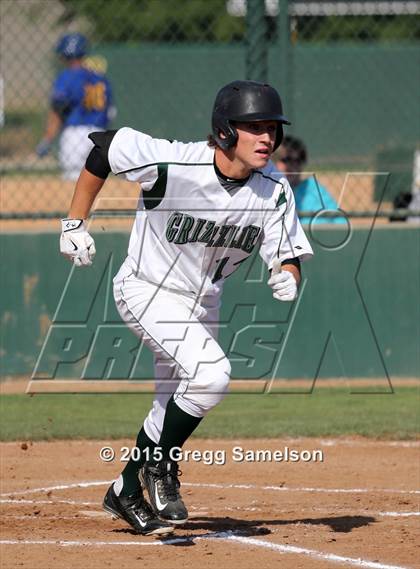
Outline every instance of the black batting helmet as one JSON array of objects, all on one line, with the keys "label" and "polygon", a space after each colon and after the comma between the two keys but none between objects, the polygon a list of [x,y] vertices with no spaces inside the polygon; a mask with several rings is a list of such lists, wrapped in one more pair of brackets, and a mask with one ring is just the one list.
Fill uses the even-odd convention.
[{"label": "black batting helmet", "polygon": [[[282,104],[279,94],[274,88],[267,84],[253,81],[244,81],[238,80],[230,83],[220,89],[216,97],[212,115],[212,128],[214,139],[221,148],[225,150],[232,147],[236,144],[238,137],[234,122],[250,122],[266,120],[273,120],[278,122],[274,150],[279,146],[283,138],[283,124],[291,124],[283,114]],[[225,138],[219,137],[222,132]]]}]

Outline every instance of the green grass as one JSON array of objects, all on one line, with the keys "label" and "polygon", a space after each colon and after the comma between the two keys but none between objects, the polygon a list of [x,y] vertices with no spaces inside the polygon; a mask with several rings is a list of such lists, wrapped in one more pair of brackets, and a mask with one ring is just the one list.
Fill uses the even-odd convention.
[{"label": "green grass", "polygon": [[[313,394],[286,394],[261,395],[231,394],[204,419],[195,435],[204,438],[216,438],[300,436],[335,436],[355,434],[378,438],[407,439],[415,438],[419,432],[419,390],[411,387],[401,387],[393,394],[350,394],[348,390],[339,388],[324,388],[315,390]],[[0,409],[1,413],[0,440],[44,440],[78,438],[101,439],[131,438],[136,435],[151,404],[151,395],[137,394],[121,395],[38,395],[31,397],[27,395],[6,395],[1,398]]]}]

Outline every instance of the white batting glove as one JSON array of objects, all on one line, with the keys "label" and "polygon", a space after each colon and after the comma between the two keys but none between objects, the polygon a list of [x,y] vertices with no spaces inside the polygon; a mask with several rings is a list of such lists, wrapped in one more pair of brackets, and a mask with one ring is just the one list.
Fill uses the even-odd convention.
[{"label": "white batting glove", "polygon": [[77,266],[90,266],[96,253],[94,240],[86,230],[83,220],[79,219],[61,219],[62,231],[60,238],[60,251],[63,255]]},{"label": "white batting glove", "polygon": [[298,295],[298,287],[295,278],[291,272],[281,269],[281,265],[279,261],[275,261],[272,269],[272,273],[268,283],[273,288],[273,298],[282,301],[294,301]]}]

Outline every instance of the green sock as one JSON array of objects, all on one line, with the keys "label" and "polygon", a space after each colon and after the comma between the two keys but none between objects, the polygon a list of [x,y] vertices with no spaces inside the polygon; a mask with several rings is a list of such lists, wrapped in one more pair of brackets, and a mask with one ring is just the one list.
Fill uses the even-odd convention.
[{"label": "green sock", "polygon": [[186,441],[198,426],[203,417],[195,417],[187,413],[177,406],[172,395],[169,401],[166,408],[163,426],[159,444],[162,451],[163,460],[168,460],[170,457],[170,452],[173,447],[181,448]]},{"label": "green sock", "polygon": [[[138,453],[138,457],[136,455],[129,460],[121,474],[123,479],[123,486],[120,495],[128,496],[136,492],[140,489],[140,484],[138,476],[139,471],[146,461],[149,455],[152,456],[153,449],[157,446],[147,435],[143,427],[137,435],[136,447],[139,449]],[[146,449],[149,449],[147,453]],[[136,460],[133,458],[139,458]]]}]

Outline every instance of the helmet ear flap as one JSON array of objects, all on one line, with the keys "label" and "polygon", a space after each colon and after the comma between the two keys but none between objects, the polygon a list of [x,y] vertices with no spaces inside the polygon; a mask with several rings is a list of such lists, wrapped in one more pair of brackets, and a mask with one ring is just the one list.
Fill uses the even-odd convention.
[{"label": "helmet ear flap", "polygon": [[[228,120],[224,117],[216,113],[213,117],[213,134],[216,141],[219,147],[224,150],[231,148],[236,145],[238,139],[238,135],[237,130],[233,124]],[[223,132],[224,138],[219,135]]]},{"label": "helmet ear flap", "polygon": [[281,122],[277,122],[276,137],[276,138],[273,150],[276,150],[280,145],[284,137],[283,126]]}]

